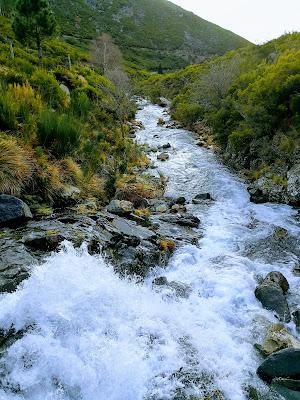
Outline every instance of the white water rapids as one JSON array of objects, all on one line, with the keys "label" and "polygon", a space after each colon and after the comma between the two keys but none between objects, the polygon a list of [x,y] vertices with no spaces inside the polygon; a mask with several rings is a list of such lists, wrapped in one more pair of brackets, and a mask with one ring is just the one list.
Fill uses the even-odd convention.
[{"label": "white water rapids", "polygon": [[[57,254],[53,254],[46,263],[34,268],[29,279],[22,284],[17,292],[0,297],[0,329],[8,329],[12,326],[25,332],[24,336],[14,343],[0,362],[0,400],[152,400],[185,399],[178,394],[180,387],[187,395],[194,395],[201,400],[205,393],[204,388],[220,389],[228,400],[246,400],[244,388],[249,384],[264,388],[257,378],[255,372],[260,360],[252,344],[260,340],[267,320],[277,322],[270,312],[263,310],[254,295],[258,275],[263,276],[274,269],[284,273],[291,285],[290,306],[299,304],[300,280],[291,273],[298,260],[293,249],[273,249],[270,238],[278,227],[286,229],[292,241],[299,235],[300,227],[296,210],[284,205],[257,205],[250,203],[245,184],[223,166],[210,151],[196,146],[193,134],[181,129],[169,129],[157,126],[157,120],[163,116],[163,109],[147,104],[137,115],[146,128],[138,132],[138,141],[153,146],[169,142],[172,147],[169,160],[164,163],[154,160],[168,180],[167,196],[184,196],[190,201],[197,193],[210,192],[215,200],[210,206],[189,205],[189,211],[200,218],[202,236],[199,246],[186,246],[178,250],[165,270],[158,270],[142,284],[119,278],[100,256],[90,256],[84,248],[79,251],[68,245]],[[190,284],[193,290],[188,299],[180,299],[152,290],[152,277],[162,275],[171,280]],[[186,384],[187,376],[192,383]]]}]

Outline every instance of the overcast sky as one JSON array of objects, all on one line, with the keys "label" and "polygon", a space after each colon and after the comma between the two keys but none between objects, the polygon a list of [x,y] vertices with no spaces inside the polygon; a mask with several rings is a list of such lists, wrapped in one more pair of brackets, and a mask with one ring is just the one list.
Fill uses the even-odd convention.
[{"label": "overcast sky", "polygon": [[255,43],[261,43],[277,37],[286,32],[295,31],[300,31],[300,0],[170,0],[175,4],[179,5],[187,10],[192,11],[196,14],[205,19],[215,23],[240,35]]}]

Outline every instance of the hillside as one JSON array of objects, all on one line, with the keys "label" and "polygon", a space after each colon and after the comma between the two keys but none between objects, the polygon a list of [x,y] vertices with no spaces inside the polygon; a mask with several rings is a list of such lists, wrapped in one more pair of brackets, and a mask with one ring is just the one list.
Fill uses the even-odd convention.
[{"label": "hillside", "polygon": [[191,63],[200,62],[209,57],[222,54],[227,51],[249,44],[246,40],[233,33],[200,18],[192,13],[188,12],[166,0],[101,0],[75,0],[71,2],[64,0],[50,0],[60,24],[63,37],[72,43],[87,46],[90,39],[94,38],[98,32],[109,32],[121,49],[126,59],[135,65],[149,69],[157,70],[158,66],[162,64],[163,69],[176,69]]},{"label": "hillside", "polygon": [[261,46],[252,46],[227,53],[222,57],[169,74],[152,76],[143,86],[153,100],[161,96],[169,97],[173,102],[172,109],[173,117],[189,128],[197,131],[201,134],[208,131],[219,148],[222,155],[227,164],[246,174],[250,181],[249,189],[253,200],[260,202],[268,201],[285,202],[296,205],[300,204],[299,181],[300,132],[299,99],[300,95],[300,32],[286,35]]}]

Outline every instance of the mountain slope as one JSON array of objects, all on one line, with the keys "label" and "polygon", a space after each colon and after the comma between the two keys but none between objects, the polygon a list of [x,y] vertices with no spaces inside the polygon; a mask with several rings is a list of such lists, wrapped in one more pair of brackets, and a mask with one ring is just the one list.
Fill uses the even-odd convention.
[{"label": "mountain slope", "polygon": [[121,47],[126,59],[134,64],[150,69],[156,70],[160,62],[164,69],[172,69],[184,66],[191,63],[200,62],[209,57],[222,54],[229,50],[244,46],[248,44],[246,40],[233,33],[200,18],[192,13],[188,12],[166,0],[74,0],[70,2],[66,0],[51,0],[52,6],[59,20],[63,35],[70,41],[76,41],[82,45],[87,45],[89,40],[94,38],[97,33],[108,32],[113,36],[117,44]]}]

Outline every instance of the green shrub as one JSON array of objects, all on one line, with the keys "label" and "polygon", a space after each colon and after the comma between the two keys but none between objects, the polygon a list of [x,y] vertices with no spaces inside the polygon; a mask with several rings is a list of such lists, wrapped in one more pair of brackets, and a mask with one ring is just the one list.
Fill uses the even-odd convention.
[{"label": "green shrub", "polygon": [[79,149],[82,135],[82,128],[76,119],[68,115],[61,115],[54,112],[45,111],[40,114],[37,124],[37,134],[40,145],[46,147],[52,154],[58,158],[62,158],[71,155]]},{"label": "green shrub", "polygon": [[61,108],[66,106],[68,100],[65,98],[67,97],[60,87],[59,84],[53,75],[41,69],[39,69],[33,74],[30,80],[31,85],[38,90],[41,95],[43,99],[50,107],[57,108]]},{"label": "green shrub", "polygon": [[181,122],[186,126],[191,126],[202,118],[203,118],[203,111],[200,105],[195,104],[181,103],[179,104],[178,104],[176,109],[174,113],[173,112],[173,117]]},{"label": "green shrub", "polygon": [[16,115],[17,109],[16,105],[12,102],[11,98],[5,93],[1,90],[0,97],[0,130],[12,130],[16,129],[17,125],[17,119]]},{"label": "green shrub", "polygon": [[78,90],[73,91],[71,95],[71,99],[70,110],[74,115],[82,118],[86,118],[91,110],[92,110],[92,103],[91,101],[85,92],[80,89],[76,89]]}]

